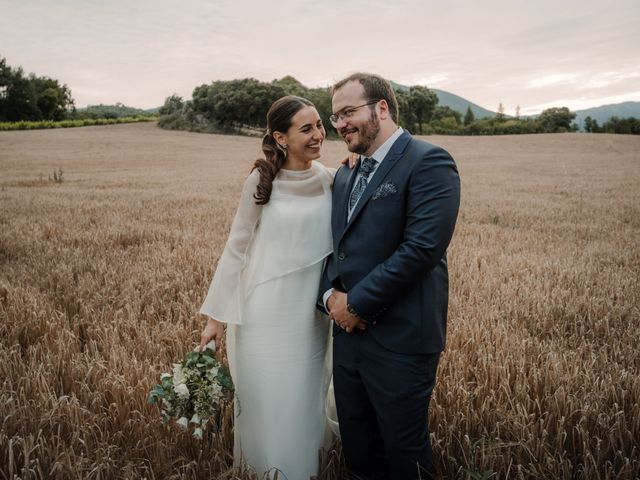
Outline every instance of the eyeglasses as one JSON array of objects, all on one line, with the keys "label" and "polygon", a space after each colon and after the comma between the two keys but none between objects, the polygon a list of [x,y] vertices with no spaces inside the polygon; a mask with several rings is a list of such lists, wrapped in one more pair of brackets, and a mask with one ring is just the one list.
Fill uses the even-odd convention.
[{"label": "eyeglasses", "polygon": [[334,114],[330,115],[329,119],[333,127],[337,127],[338,121],[341,119],[347,119],[351,118],[356,111],[362,107],[372,105],[377,103],[381,100],[379,99],[373,100],[361,105],[353,107],[348,107]]}]

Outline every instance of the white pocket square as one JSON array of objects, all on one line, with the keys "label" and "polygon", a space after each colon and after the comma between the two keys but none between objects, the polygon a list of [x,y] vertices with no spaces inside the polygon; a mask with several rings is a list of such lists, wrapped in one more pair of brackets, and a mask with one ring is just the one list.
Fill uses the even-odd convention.
[{"label": "white pocket square", "polygon": [[397,193],[397,187],[392,182],[387,182],[380,185],[374,192],[372,199],[375,200],[388,196],[392,195]]}]

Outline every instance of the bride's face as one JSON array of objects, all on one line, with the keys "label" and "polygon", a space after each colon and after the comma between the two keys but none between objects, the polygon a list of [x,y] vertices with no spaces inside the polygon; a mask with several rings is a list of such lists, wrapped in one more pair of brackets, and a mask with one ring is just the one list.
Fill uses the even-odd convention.
[{"label": "bride's face", "polygon": [[305,106],[293,116],[291,125],[285,135],[289,160],[293,160],[307,162],[319,158],[322,144],[325,137],[325,130],[320,117],[316,109],[311,106]]}]

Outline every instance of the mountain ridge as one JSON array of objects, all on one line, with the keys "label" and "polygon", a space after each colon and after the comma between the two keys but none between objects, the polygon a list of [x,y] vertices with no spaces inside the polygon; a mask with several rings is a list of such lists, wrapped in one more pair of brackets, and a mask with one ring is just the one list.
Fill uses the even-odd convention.
[{"label": "mountain ridge", "polygon": [[584,119],[588,116],[597,121],[600,126],[612,117],[625,118],[631,117],[640,118],[640,101],[628,101],[615,104],[608,104],[575,111],[576,115],[575,121],[582,131],[584,128]]},{"label": "mountain ridge", "polygon": [[[584,127],[584,119],[588,116],[595,120],[601,125],[613,117],[626,118],[631,117],[640,118],[640,101],[629,101],[613,104],[608,104],[577,110],[570,110],[576,114],[575,122],[582,131]],[[463,97],[443,90],[427,87],[438,96],[438,106],[446,106],[465,115],[468,106],[470,107],[476,119],[496,116],[496,112],[484,108],[475,103],[470,101]],[[396,88],[405,91],[410,88],[392,81],[392,85]],[[540,115],[538,114],[523,116],[523,118],[534,118]]]},{"label": "mountain ridge", "polygon": [[[570,110],[577,115],[574,121],[578,126],[580,130],[584,130],[584,119],[589,116],[601,126],[613,117],[624,118],[632,117],[636,118],[640,118],[640,101],[627,101],[614,104],[608,104],[577,110]],[[469,105],[476,119],[490,117],[494,117],[496,113],[486,109],[457,95],[437,89],[433,88],[431,89],[438,97],[439,101],[438,105],[447,106],[465,115],[467,107]],[[533,119],[539,115],[539,114],[525,116]]]}]

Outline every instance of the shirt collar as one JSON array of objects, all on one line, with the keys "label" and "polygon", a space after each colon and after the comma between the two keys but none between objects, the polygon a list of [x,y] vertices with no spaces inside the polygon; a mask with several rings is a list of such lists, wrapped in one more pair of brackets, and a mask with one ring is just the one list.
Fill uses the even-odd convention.
[{"label": "shirt collar", "polygon": [[382,162],[397,139],[401,136],[404,131],[401,127],[399,127],[370,157],[376,160],[379,165]]}]

